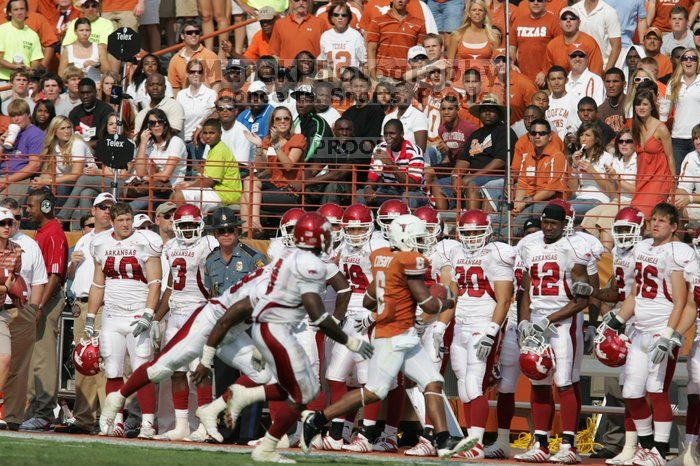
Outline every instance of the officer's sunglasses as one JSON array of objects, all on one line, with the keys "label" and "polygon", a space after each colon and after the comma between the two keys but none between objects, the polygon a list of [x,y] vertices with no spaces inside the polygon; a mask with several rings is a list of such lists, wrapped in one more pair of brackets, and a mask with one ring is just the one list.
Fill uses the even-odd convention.
[{"label": "officer's sunglasses", "polygon": [[235,234],[236,230],[236,228],[232,226],[227,226],[229,227],[221,227],[216,229],[216,233],[220,235],[229,234]]}]

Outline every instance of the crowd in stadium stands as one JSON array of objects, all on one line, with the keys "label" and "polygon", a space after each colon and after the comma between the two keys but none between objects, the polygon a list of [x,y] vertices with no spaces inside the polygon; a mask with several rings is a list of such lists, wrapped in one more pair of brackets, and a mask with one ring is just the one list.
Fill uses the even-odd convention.
[{"label": "crowd in stadium stands", "polygon": [[[32,300],[39,312],[56,305],[69,268],[64,230],[87,231],[105,218],[104,193],[117,189],[117,199],[128,203],[142,226],[158,225],[165,240],[174,208],[186,203],[198,206],[206,217],[226,206],[240,213],[242,236],[268,239],[271,225],[292,206],[358,202],[376,208],[388,199],[403,199],[412,209],[428,204],[440,211],[481,208],[489,215],[497,237],[508,239],[510,215],[514,236],[553,199],[568,199],[582,228],[612,250],[612,220],[624,206],[636,206],[648,219],[654,206],[666,200],[680,210],[684,225],[699,226],[700,212],[700,0],[511,0],[509,18],[502,0],[11,0],[3,2],[0,30],[0,145],[0,199],[23,226],[38,226],[38,241],[51,242],[49,250],[26,246],[34,257],[21,268],[35,267]],[[35,357],[28,358],[12,333],[12,362],[0,359],[0,390],[5,382],[5,419],[10,427],[42,431],[55,421],[56,368],[49,369],[56,340],[36,333]],[[123,63],[108,52],[108,36],[121,26],[140,31],[141,52]],[[133,143],[133,153],[126,169],[117,169],[99,149],[100,142],[122,135]],[[93,431],[98,402],[90,398],[74,431]],[[247,25],[213,37],[209,34],[248,19]],[[24,397],[30,398],[30,409],[24,414]],[[24,234],[22,247],[33,242]]]}]

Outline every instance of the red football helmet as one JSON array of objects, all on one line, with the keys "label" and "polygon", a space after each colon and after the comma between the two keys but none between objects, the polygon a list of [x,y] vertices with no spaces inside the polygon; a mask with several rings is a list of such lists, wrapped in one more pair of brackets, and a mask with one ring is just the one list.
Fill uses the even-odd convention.
[{"label": "red football helmet", "polygon": [[365,205],[359,204],[353,204],[346,209],[343,215],[342,220],[343,233],[347,243],[353,246],[362,246],[369,241],[374,230],[374,217],[371,209]]},{"label": "red football helmet", "polygon": [[525,338],[520,350],[519,363],[522,373],[532,380],[543,380],[551,374],[555,366],[555,357],[551,346],[543,340],[532,336]]},{"label": "red football helmet", "polygon": [[619,367],[624,365],[627,357],[629,345],[629,338],[623,334],[619,335],[613,330],[608,328],[601,334],[597,335],[594,341],[595,345],[594,349],[594,353],[597,359],[602,363],[610,367]]},{"label": "red football helmet", "polygon": [[407,204],[400,200],[396,199],[389,199],[391,200],[384,201],[379,208],[377,214],[377,220],[381,229],[382,234],[385,239],[389,240],[389,226],[393,220],[401,215],[410,214],[410,210]]},{"label": "red football helmet", "polygon": [[425,221],[429,234],[433,240],[433,244],[437,244],[442,234],[442,229],[443,225],[441,217],[437,210],[430,206],[423,206],[416,209],[412,214]]},{"label": "red football helmet", "polygon": [[563,236],[569,236],[573,234],[574,230],[574,225],[575,213],[572,208],[570,204],[566,201],[562,199],[556,199],[549,201],[548,205],[557,205],[563,208],[566,214],[563,232]]},{"label": "red football helmet", "polygon": [[330,223],[322,216],[315,212],[309,212],[301,216],[296,223],[294,227],[294,242],[297,248],[308,250],[318,253],[328,254],[332,251],[333,245],[331,231],[332,229]]},{"label": "red football helmet", "polygon": [[328,203],[321,206],[317,211],[320,214],[328,220],[332,227],[332,235],[334,243],[339,243],[343,237],[342,223],[343,213],[344,213],[342,207],[334,203]]},{"label": "red football helmet", "polygon": [[97,337],[94,337],[90,339],[82,339],[76,346],[72,355],[73,363],[76,370],[81,374],[87,376],[92,376],[98,374],[101,369],[100,364],[101,360],[99,350],[99,341]]},{"label": "red football helmet", "polygon": [[188,204],[183,204],[175,210],[173,218],[173,230],[177,239],[187,244],[195,243],[202,235],[204,228],[204,223],[200,209],[194,205]]},{"label": "red football helmet", "polygon": [[632,248],[635,244],[643,239],[645,224],[645,216],[638,208],[630,206],[620,210],[615,217],[612,229],[612,234],[615,246],[622,249],[627,249]]},{"label": "red football helmet", "polygon": [[492,233],[492,229],[490,219],[482,210],[474,209],[462,213],[459,218],[457,224],[457,236],[466,251],[472,253],[479,251],[485,246]]},{"label": "red football helmet", "polygon": [[281,218],[279,228],[280,234],[284,245],[288,247],[294,247],[294,227],[299,219],[306,213],[302,208],[293,208],[286,211]]}]

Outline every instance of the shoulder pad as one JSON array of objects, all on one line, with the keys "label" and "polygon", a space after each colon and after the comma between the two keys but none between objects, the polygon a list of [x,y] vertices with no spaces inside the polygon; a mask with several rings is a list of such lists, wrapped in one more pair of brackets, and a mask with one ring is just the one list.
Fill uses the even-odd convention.
[{"label": "shoulder pad", "polygon": [[135,234],[138,234],[144,240],[144,244],[148,247],[147,252],[152,255],[161,255],[163,248],[163,243],[161,237],[155,233],[148,230],[136,230]]},{"label": "shoulder pad", "polygon": [[517,253],[515,248],[505,243],[501,242],[493,242],[493,247],[500,261],[505,264],[509,266],[514,266],[516,261],[516,257]]},{"label": "shoulder pad", "polygon": [[298,250],[300,251],[296,255],[287,257],[286,260],[291,260],[295,261],[296,271],[300,276],[308,280],[317,280],[325,282],[326,278],[327,265],[318,257],[311,252]]},{"label": "shoulder pad", "polygon": [[394,260],[397,260],[402,267],[404,273],[408,275],[418,275],[423,274],[426,272],[428,261],[422,254],[414,251],[399,251],[394,255]]},{"label": "shoulder pad", "polygon": [[694,249],[687,244],[675,241],[670,244],[672,244],[673,258],[674,262],[679,266],[685,268],[689,262],[698,262],[695,260],[695,253]]}]

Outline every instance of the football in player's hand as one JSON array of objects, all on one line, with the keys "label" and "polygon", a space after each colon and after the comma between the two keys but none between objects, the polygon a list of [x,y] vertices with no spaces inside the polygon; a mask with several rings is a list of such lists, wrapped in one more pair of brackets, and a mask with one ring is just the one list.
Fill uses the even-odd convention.
[{"label": "football in player's hand", "polygon": [[435,284],[430,287],[430,292],[431,296],[442,299],[446,299],[448,295],[448,291],[445,285],[439,284]]},{"label": "football in player's hand", "polygon": [[[11,273],[13,280],[8,293],[11,300],[16,307],[23,307],[26,303],[28,299],[28,288],[23,278],[19,275]],[[8,275],[6,270],[0,270],[0,285],[4,285],[7,283]]]}]

